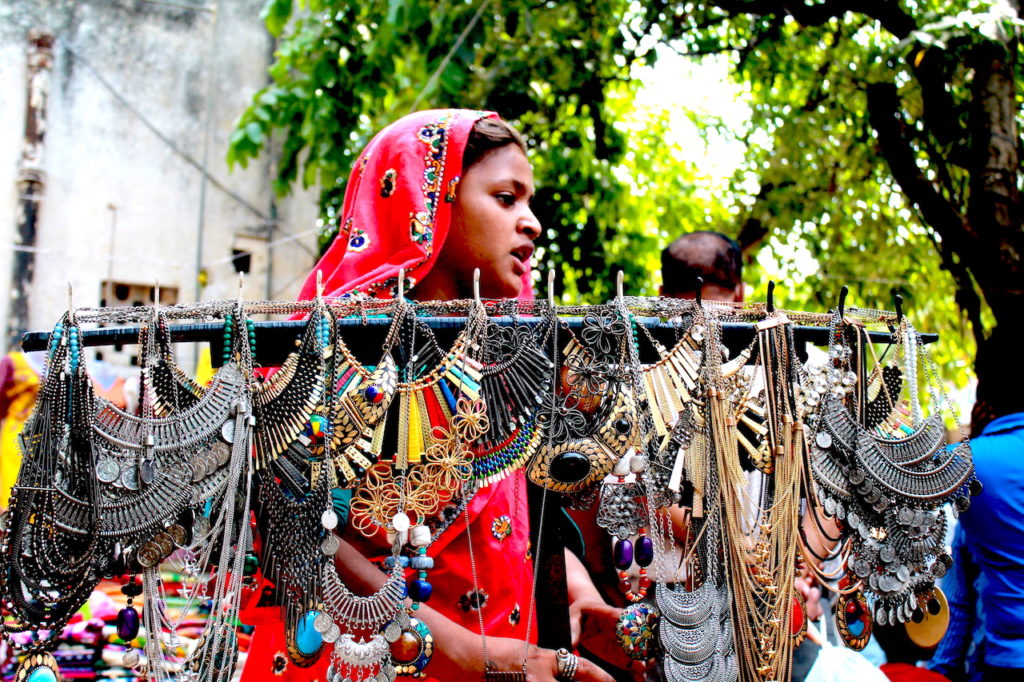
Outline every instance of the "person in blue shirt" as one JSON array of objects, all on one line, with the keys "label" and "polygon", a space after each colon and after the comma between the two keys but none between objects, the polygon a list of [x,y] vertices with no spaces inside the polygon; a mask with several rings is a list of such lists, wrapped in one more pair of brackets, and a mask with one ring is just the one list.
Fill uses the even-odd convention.
[{"label": "person in blue shirt", "polygon": [[962,514],[954,543],[954,561],[950,599],[950,627],[929,667],[953,679],[1024,680],[1024,395],[1021,390],[1024,369],[1016,356],[1020,336],[998,328],[978,352],[977,368],[979,375],[978,400],[972,415],[972,449],[977,478],[983,486],[982,494],[973,498],[971,508]]}]

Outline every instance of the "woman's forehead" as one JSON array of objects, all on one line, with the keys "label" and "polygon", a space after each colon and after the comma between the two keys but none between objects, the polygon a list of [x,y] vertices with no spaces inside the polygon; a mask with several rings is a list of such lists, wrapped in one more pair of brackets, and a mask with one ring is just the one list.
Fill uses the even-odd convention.
[{"label": "woman's forehead", "polygon": [[486,154],[465,173],[467,177],[471,175],[482,180],[493,182],[506,181],[519,184],[529,191],[533,191],[533,176],[532,167],[525,154],[519,146],[514,144],[509,144],[490,151]]}]

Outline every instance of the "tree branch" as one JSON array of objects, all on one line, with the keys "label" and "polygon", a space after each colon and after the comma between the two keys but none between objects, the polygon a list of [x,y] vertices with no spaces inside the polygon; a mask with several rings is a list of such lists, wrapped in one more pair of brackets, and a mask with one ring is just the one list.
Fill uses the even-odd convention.
[{"label": "tree branch", "polygon": [[972,328],[972,334],[979,349],[985,338],[985,330],[981,318],[981,300],[974,286],[973,280],[962,259],[955,257],[947,242],[938,240],[933,233],[927,234],[940,256],[942,263],[942,268],[948,271],[956,284],[955,302],[967,316]]},{"label": "tree branch", "polygon": [[918,27],[916,20],[893,0],[829,0],[825,2],[810,4],[803,2],[780,0],[717,0],[714,4],[730,14],[749,14],[761,16],[788,14],[803,26],[819,26],[848,12],[854,12],[877,20],[886,30],[899,39],[905,38]]},{"label": "tree branch", "polygon": [[932,183],[927,179],[916,161],[915,152],[903,131],[905,124],[900,114],[901,107],[896,86],[890,83],[876,83],[866,86],[869,121],[876,133],[882,155],[886,160],[895,179],[912,204],[918,207],[926,223],[935,229],[942,239],[949,242],[951,247],[958,251],[970,248],[969,227],[957,208],[947,201]]},{"label": "tree branch", "polygon": [[966,132],[960,123],[951,91],[946,87],[949,80],[944,51],[936,47],[931,47],[910,53],[911,69],[921,89],[922,105],[922,120],[940,145],[948,145],[964,139]]},{"label": "tree branch", "polygon": [[923,222],[932,227],[942,241],[929,234],[943,262],[943,268],[950,272],[957,286],[956,301],[968,316],[976,340],[980,342],[985,337],[981,319],[981,302],[976,292],[969,267],[962,256],[958,258],[953,254],[967,254],[977,245],[971,237],[969,225],[958,209],[926,178],[917,163],[914,150],[903,130],[905,126],[899,113],[900,105],[896,85],[888,83],[868,84],[867,93],[869,120],[877,135],[882,154],[901,189],[923,217]]},{"label": "tree branch", "polygon": [[1000,321],[1005,316],[1019,315],[1024,276],[1024,231],[1022,227],[1021,195],[1018,185],[1020,178],[1017,120],[1016,89],[1013,64],[1015,44],[1006,46],[993,42],[982,42],[971,51],[970,64],[974,69],[969,125],[971,130],[970,195],[967,214],[979,248],[964,255],[969,263],[984,262],[984,268],[975,267],[974,271],[987,301]]}]

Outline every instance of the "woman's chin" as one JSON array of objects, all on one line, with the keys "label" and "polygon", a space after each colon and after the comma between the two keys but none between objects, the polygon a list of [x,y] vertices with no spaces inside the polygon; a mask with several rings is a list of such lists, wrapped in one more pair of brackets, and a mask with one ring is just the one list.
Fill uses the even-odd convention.
[{"label": "woman's chin", "polygon": [[495,285],[489,287],[481,283],[481,297],[489,299],[496,299],[517,298],[521,292],[522,286],[522,282],[519,278],[514,280],[507,276],[503,281],[494,283]]}]

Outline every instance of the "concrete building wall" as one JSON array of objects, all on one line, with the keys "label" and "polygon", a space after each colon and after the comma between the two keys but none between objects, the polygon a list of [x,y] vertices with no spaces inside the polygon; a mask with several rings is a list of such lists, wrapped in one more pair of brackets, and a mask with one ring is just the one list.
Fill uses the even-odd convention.
[{"label": "concrete building wall", "polygon": [[[104,280],[177,289],[179,301],[231,297],[237,294],[237,275],[231,259],[233,248],[253,253],[245,290],[246,298],[294,298],[302,277],[315,261],[316,192],[300,192],[281,201],[274,198],[270,183],[276,158],[268,153],[245,169],[229,170],[224,159],[233,124],[254,93],[266,84],[273,43],[258,15],[264,0],[22,0],[0,8],[0,244],[9,245],[16,236],[19,169],[24,128],[29,30],[46,31],[55,37],[42,167],[45,179],[38,224],[36,269],[30,297],[30,327],[47,330],[67,307],[66,283],[73,282],[76,306],[99,305]],[[0,281],[10,282],[12,247],[0,249]],[[198,269],[209,274],[206,289],[197,291]],[[0,320],[7,320],[9,297],[0,297]],[[271,245],[296,233],[306,233],[298,239]]]}]

